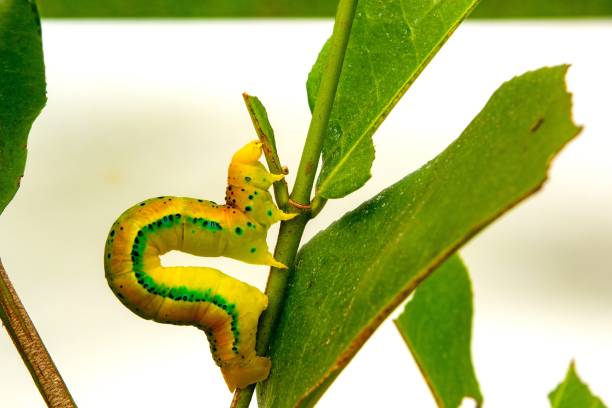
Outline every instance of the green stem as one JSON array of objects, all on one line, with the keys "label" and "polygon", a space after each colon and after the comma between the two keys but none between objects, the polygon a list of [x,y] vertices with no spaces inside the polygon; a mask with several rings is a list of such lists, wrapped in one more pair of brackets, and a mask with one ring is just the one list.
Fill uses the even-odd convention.
[{"label": "green stem", "polygon": [[324,198],[319,196],[315,196],[312,201],[311,204],[310,216],[311,218],[315,218],[320,212],[324,207],[327,201],[328,200]]},{"label": "green stem", "polygon": [[[266,288],[266,294],[268,294],[269,302],[267,309],[260,319],[257,334],[258,338],[256,350],[258,355],[266,355],[270,339],[278,317],[281,311],[290,271],[285,269],[271,268],[270,274]],[[275,258],[288,265],[292,265],[294,261],[306,225],[309,219],[308,214],[303,214],[288,222],[281,224],[278,242],[275,249]]]},{"label": "green stem", "polygon": [[[301,204],[309,205],[312,190],[325,135],[337,88],[358,0],[340,0],[337,11],[332,38],[332,43],[326,67],[323,73],[316,104],[311,120],[296,177],[296,181],[290,199]],[[261,315],[257,336],[257,355],[266,355],[276,324],[281,313],[291,269],[287,270],[271,268],[266,290],[269,300],[268,309]],[[306,225],[310,218],[310,213],[304,212],[300,216],[281,224],[274,257],[291,268],[293,264]],[[231,405],[232,408],[248,408],[256,386],[252,385],[244,389],[237,390]]]},{"label": "green stem", "polygon": [[297,172],[295,184],[290,198],[301,204],[309,204],[310,197],[328,123],[334,100],[348,42],[355,11],[357,4],[357,0],[341,0],[338,7],[332,38],[332,42],[327,63],[324,70],[315,106],[306,138],[305,145]]},{"label": "green stem", "polygon": [[70,408],[76,406],[65,384],[20,300],[11,283],[0,261],[0,317],[23,360],[48,407],[53,408]]}]

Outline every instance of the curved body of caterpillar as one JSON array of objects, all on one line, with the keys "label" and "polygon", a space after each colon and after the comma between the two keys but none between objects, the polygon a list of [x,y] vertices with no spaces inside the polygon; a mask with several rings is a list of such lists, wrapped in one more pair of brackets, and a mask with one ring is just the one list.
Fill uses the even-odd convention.
[{"label": "curved body of caterpillar", "polygon": [[111,288],[124,305],[143,318],[165,323],[196,326],[206,332],[214,360],[221,369],[225,380],[231,391],[268,378],[271,360],[255,355],[255,338],[259,315],[267,306],[267,297],[256,288],[224,274],[216,269],[203,267],[162,267],[159,256],[173,249],[200,256],[226,256],[249,263],[285,267],[269,252],[266,241],[267,231],[272,223],[293,218],[296,214],[286,214],[276,207],[268,190],[271,184],[284,176],[270,174],[258,160],[261,155],[261,142],[250,142],[233,156],[228,172],[228,183],[225,206],[209,201],[180,197],[158,197],[141,202],[124,212],[112,226],[105,246],[104,261],[106,277]]}]

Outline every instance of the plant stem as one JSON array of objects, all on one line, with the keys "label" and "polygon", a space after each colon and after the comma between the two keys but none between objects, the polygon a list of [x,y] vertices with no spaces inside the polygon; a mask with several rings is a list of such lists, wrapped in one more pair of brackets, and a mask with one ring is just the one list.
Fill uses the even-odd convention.
[{"label": "plant stem", "polygon": [[[262,316],[259,322],[257,336],[257,343],[256,350],[258,355],[266,355],[270,339],[278,318],[282,309],[282,305],[290,271],[285,269],[271,268],[270,275],[266,287],[266,291],[269,301],[268,308]],[[288,222],[281,224],[278,241],[275,250],[275,258],[288,265],[292,265],[294,261],[305,227],[309,219],[308,214],[303,214]]]},{"label": "plant stem", "polygon": [[312,201],[311,204],[310,218],[315,218],[320,212],[324,207],[327,201],[328,200],[324,198],[319,196],[315,196]]},{"label": "plant stem", "polygon": [[332,42],[327,63],[324,70],[320,86],[302,154],[294,187],[290,198],[302,204],[309,204],[310,196],[321,153],[324,138],[327,128],[338,84],[357,3],[357,0],[341,0],[338,6],[332,37]]},{"label": "plant stem", "polygon": [[[332,37],[332,43],[327,63],[323,73],[316,104],[312,116],[296,177],[296,181],[290,197],[294,201],[306,205],[310,205],[310,198],[326,132],[338,84],[358,0],[340,0],[337,11]],[[281,313],[289,277],[305,227],[310,218],[310,213],[304,212],[300,216],[281,224],[275,252],[275,258],[289,266],[289,270],[271,268],[266,290],[269,300],[268,309],[261,315],[257,335],[257,355],[266,355],[274,329]],[[244,389],[237,390],[231,405],[232,408],[248,408],[256,385],[252,385]]]},{"label": "plant stem", "polygon": [[48,407],[57,408],[70,408],[76,406],[64,382],[13,287],[0,260],[0,317],[23,360]]}]

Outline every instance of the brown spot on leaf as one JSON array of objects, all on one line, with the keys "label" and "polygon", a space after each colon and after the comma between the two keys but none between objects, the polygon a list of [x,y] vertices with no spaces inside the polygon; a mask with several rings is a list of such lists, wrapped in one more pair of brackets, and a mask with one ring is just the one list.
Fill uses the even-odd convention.
[{"label": "brown spot on leaf", "polygon": [[541,117],[531,126],[530,131],[531,132],[535,132],[540,128],[544,121],[544,119],[545,118]]}]

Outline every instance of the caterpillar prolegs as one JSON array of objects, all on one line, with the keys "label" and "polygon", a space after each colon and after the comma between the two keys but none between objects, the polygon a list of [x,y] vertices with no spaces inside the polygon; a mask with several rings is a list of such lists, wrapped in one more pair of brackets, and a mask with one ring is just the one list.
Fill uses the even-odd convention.
[{"label": "caterpillar prolegs", "polygon": [[262,151],[261,143],[253,140],[235,153],[229,166],[225,206],[199,199],[167,196],[148,199],[130,208],[122,214],[112,226],[106,242],[104,257],[105,274],[110,287],[123,304],[141,317],[164,323],[195,326],[206,332],[214,360],[221,370],[230,391],[264,380],[268,376],[271,365],[269,358],[255,356],[255,338],[259,316],[267,306],[267,297],[258,289],[214,269],[205,267],[162,267],[159,256],[173,249],[196,255],[209,257],[224,256],[254,264],[269,265],[285,268],[268,250],[266,237],[269,227],[276,222],[293,218],[296,214],[287,214],[276,207],[268,190],[272,183],[285,177],[269,173],[259,161]]}]

